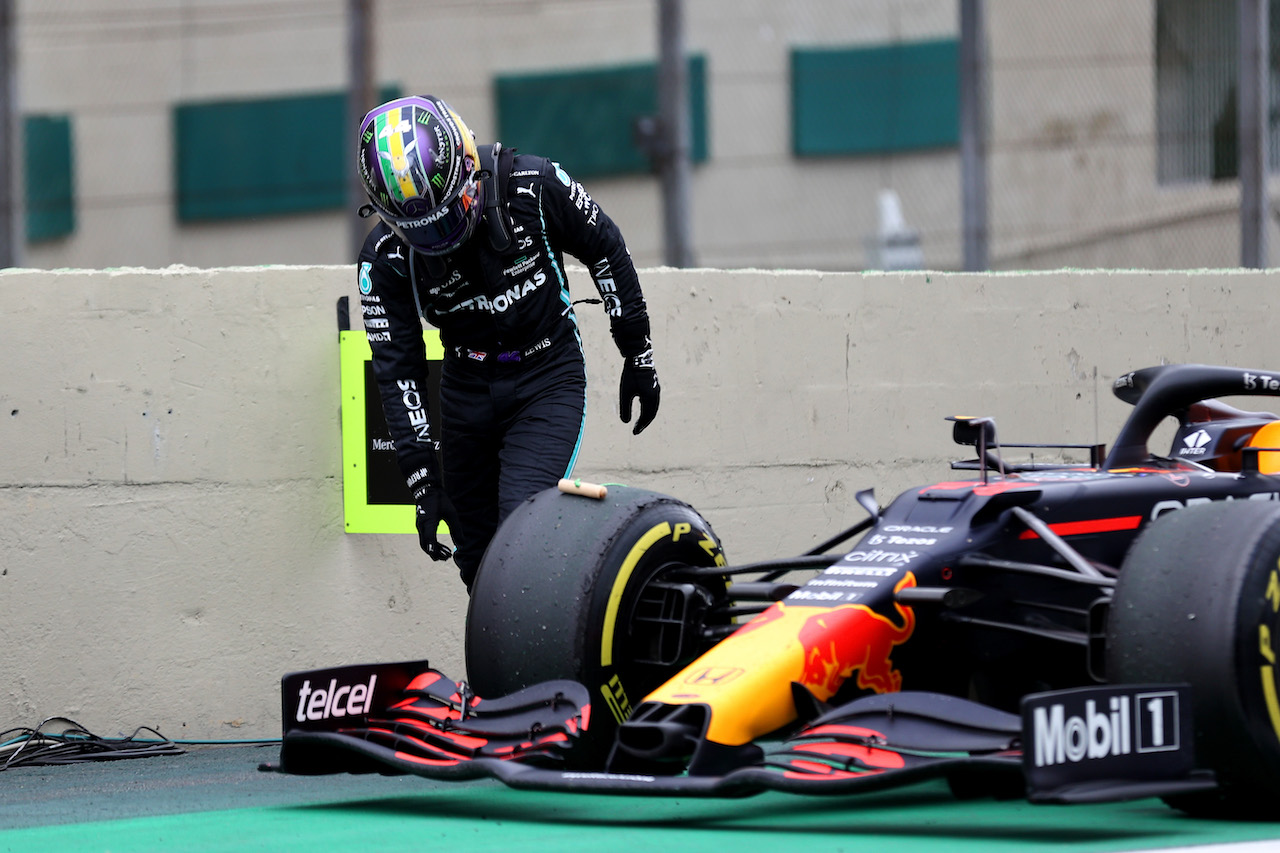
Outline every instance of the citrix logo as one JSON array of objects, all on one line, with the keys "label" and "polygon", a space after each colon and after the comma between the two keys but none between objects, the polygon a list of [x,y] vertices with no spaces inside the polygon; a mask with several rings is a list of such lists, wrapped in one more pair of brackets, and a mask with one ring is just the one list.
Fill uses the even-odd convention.
[{"label": "citrix logo", "polygon": [[367,684],[361,683],[353,685],[338,685],[336,678],[331,679],[327,689],[317,688],[312,690],[309,680],[305,680],[299,692],[299,700],[295,717],[298,722],[325,720],[332,717],[359,716],[370,712],[372,704],[377,675],[372,674]]}]

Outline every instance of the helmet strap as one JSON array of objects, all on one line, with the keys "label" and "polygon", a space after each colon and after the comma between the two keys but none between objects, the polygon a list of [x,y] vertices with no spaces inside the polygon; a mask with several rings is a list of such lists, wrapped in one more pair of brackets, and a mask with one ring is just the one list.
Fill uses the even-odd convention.
[{"label": "helmet strap", "polygon": [[505,190],[516,149],[503,149],[501,143],[494,142],[490,150],[479,150],[481,162],[481,180],[484,190],[484,202],[483,219],[487,236],[491,247],[496,251],[501,252],[508,250],[512,246],[513,239],[503,211],[505,204]]}]

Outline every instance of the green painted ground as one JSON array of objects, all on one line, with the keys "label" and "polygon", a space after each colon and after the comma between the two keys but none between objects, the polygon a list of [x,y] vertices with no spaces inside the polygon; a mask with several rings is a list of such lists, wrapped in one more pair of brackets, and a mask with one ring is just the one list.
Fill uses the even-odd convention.
[{"label": "green painted ground", "polygon": [[290,777],[257,772],[257,763],[274,759],[274,750],[239,747],[197,750],[185,756],[66,767],[18,769],[0,773],[0,851],[243,851],[352,851],[433,849],[467,851],[508,850],[518,853],[610,848],[668,853],[686,850],[725,849],[737,853],[788,850],[823,851],[1019,850],[1120,851],[1272,839],[1280,850],[1280,810],[1275,823],[1221,823],[1188,819],[1153,800],[1102,806],[1048,807],[1016,802],[957,802],[940,782],[854,798],[806,798],[772,793],[739,800],[646,799],[520,792],[492,782],[445,785],[410,777]]}]

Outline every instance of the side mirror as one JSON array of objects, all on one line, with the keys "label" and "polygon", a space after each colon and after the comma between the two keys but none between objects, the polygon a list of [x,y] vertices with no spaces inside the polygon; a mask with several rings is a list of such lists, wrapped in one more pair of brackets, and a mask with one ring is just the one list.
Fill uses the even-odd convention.
[{"label": "side mirror", "polygon": [[994,420],[988,417],[953,416],[946,419],[954,422],[953,433],[953,441],[959,445],[986,448],[997,446],[996,437],[996,426]]}]

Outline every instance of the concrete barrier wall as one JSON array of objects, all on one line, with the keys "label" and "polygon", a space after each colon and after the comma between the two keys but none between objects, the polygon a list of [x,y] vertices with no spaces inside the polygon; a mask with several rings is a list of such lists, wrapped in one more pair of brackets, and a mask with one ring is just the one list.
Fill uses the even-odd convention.
[{"label": "concrete barrier wall", "polygon": [[[0,372],[0,650],[0,725],[33,725],[48,716],[68,715],[102,735],[150,725],[175,738],[271,737],[279,734],[279,676],[288,670],[422,656],[460,678],[465,595],[452,566],[427,562],[412,536],[344,534],[342,513],[336,301],[356,293],[350,267],[0,272],[6,349]],[[666,491],[690,502],[714,525],[732,562],[795,554],[861,517],[854,492],[873,485],[883,502],[910,485],[950,476],[947,463],[958,455],[943,417],[956,413],[993,415],[1007,441],[1108,442],[1128,410],[1109,393],[1112,379],[1132,368],[1179,360],[1280,368],[1280,348],[1266,318],[1276,274],[1240,272],[1066,272],[1022,275],[858,274],[649,270],[642,274],[651,309],[663,396],[660,418],[639,438],[616,419],[617,360],[598,306],[579,306],[590,363],[589,424],[577,475]],[[591,296],[589,278],[573,273],[575,296]]]}]

